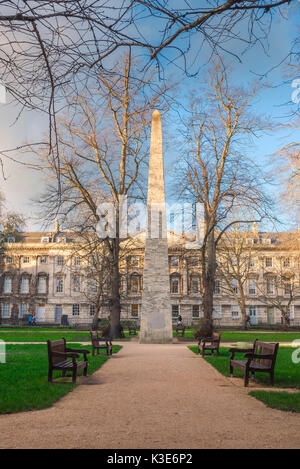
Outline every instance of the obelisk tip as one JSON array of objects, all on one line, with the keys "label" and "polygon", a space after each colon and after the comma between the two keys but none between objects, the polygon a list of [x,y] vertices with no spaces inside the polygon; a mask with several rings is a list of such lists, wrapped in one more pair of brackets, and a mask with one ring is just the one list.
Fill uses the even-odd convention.
[{"label": "obelisk tip", "polygon": [[159,117],[160,118],[161,117],[160,112],[156,109],[155,109],[152,115],[153,120],[154,118],[158,118]]}]

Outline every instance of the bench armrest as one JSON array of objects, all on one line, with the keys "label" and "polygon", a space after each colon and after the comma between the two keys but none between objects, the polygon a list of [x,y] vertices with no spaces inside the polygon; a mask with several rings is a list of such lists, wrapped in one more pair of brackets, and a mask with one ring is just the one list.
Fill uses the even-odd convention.
[{"label": "bench armrest", "polygon": [[231,355],[230,359],[233,359],[236,352],[237,353],[243,353],[247,354],[245,356],[246,359],[246,356],[249,352],[252,356],[253,350],[253,348],[249,349],[235,348],[229,348],[228,350],[231,354]]},{"label": "bench armrest", "polygon": [[261,359],[271,359],[275,356],[272,354],[258,354],[250,353],[246,353],[245,356],[245,358],[256,359],[254,358]]},{"label": "bench armrest", "polygon": [[87,354],[91,353],[90,352],[89,350],[85,349],[78,349],[66,348],[67,353],[68,352],[71,352],[76,354],[78,358],[80,358],[79,354],[83,354],[84,356],[84,360],[87,361]]},{"label": "bench armrest", "polygon": [[53,352],[55,351],[51,352],[51,355],[54,356],[66,357],[73,358],[79,358],[79,354],[78,353],[62,352]]}]

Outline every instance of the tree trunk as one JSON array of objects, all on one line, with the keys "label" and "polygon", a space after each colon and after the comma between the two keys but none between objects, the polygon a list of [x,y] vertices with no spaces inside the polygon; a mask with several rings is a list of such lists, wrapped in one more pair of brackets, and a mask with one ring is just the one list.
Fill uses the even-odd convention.
[{"label": "tree trunk", "polygon": [[202,263],[203,267],[203,302],[204,318],[207,326],[213,333],[213,302],[214,288],[216,265],[216,253],[214,235],[214,230],[212,230],[208,236],[206,243],[205,249],[203,255],[205,258]]}]

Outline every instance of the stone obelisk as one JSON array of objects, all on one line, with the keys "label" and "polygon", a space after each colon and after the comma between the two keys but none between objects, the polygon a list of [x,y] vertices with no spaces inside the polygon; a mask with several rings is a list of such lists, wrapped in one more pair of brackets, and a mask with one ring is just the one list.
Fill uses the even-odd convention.
[{"label": "stone obelisk", "polygon": [[152,116],[151,138],[149,168],[147,207],[147,224],[144,263],[143,284],[141,316],[140,335],[140,343],[168,343],[172,342],[172,322],[170,298],[169,266],[168,261],[168,245],[166,223],[166,212],[163,157],[162,138],[161,117],[159,112],[155,110]]}]

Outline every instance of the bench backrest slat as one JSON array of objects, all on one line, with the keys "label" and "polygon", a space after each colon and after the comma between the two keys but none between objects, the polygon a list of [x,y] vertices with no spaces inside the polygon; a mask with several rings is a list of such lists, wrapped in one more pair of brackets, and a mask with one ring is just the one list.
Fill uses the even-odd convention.
[{"label": "bench backrest slat", "polygon": [[263,342],[256,340],[255,343],[254,350],[254,354],[265,354],[272,355],[272,358],[268,359],[255,359],[255,361],[257,361],[263,365],[269,368],[274,368],[275,363],[279,344],[277,343],[269,343]]},{"label": "bench backrest slat", "polygon": [[66,357],[53,355],[53,352],[57,352],[65,354],[66,352],[66,341],[63,337],[62,339],[53,341],[49,340],[47,341],[49,362],[53,365],[66,359]]}]

